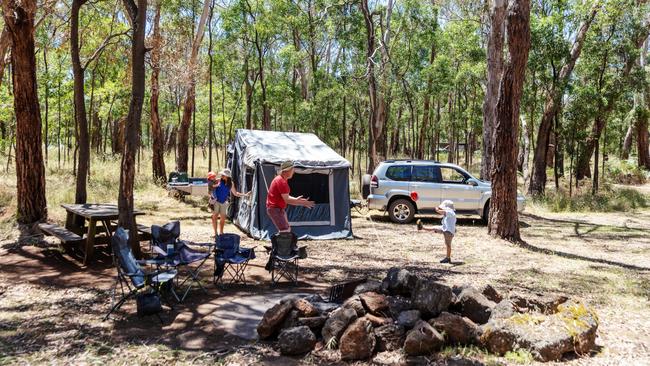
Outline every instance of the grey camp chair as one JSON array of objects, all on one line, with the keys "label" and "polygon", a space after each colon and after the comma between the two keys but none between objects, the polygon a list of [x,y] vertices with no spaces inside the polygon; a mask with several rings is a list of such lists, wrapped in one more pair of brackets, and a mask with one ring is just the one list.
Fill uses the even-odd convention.
[{"label": "grey camp chair", "polygon": [[[113,255],[113,262],[116,268],[117,272],[116,280],[112,290],[112,306],[110,310],[103,319],[107,320],[112,313],[117,310],[130,298],[140,296],[143,298],[149,294],[153,294],[161,299],[161,290],[172,283],[177,274],[176,270],[168,270],[149,272],[144,271],[134,257],[128,242],[129,238],[128,234],[123,228],[118,227],[111,239],[111,244]],[[118,294],[118,285],[120,292],[120,299],[116,301]],[[159,317],[156,310],[155,315]]]}]

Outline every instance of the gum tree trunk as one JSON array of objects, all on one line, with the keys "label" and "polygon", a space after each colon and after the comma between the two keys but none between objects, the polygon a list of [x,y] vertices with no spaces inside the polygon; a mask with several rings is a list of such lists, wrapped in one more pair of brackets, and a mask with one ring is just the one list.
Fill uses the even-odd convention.
[{"label": "gum tree trunk", "polygon": [[507,25],[506,30],[508,43],[509,57],[505,65],[499,89],[499,97],[495,113],[495,121],[492,150],[494,160],[491,169],[492,195],[490,206],[488,230],[490,234],[507,240],[516,241],[520,240],[517,206],[517,167],[516,162],[518,150],[518,133],[520,102],[522,93],[530,44],[530,5],[529,0],[510,0],[507,10]]},{"label": "gum tree trunk", "polygon": [[24,224],[31,224],[36,222],[43,221],[47,218],[47,209],[45,193],[45,171],[42,152],[42,135],[40,110],[37,92],[35,47],[34,34],[34,18],[36,11],[36,0],[24,0],[20,2],[13,0],[2,0],[2,7],[6,28],[8,32],[12,49],[11,58],[13,85],[14,106],[16,122],[16,144],[15,149],[17,184],[17,222]]},{"label": "gum tree trunk", "polygon": [[159,80],[161,49],[162,37],[160,33],[160,24],[161,0],[156,3],[153,31],[151,57],[152,72],[151,75],[151,94],[150,98],[151,114],[152,151],[153,152],[152,165],[152,172],[154,181],[159,182],[164,182],[166,178],[164,159],[165,140],[158,108],[159,92]]}]

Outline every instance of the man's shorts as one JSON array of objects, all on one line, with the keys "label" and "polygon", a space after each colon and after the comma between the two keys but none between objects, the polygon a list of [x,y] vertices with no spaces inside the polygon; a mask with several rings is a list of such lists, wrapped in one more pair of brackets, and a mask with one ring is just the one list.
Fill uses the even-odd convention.
[{"label": "man's shorts", "polygon": [[225,216],[227,213],[229,206],[229,202],[227,201],[223,203],[216,202],[214,205],[209,205],[210,208],[213,213],[220,214]]},{"label": "man's shorts", "polygon": [[289,231],[290,227],[285,210],[285,209],[273,207],[267,207],[267,213],[269,217],[279,231]]}]

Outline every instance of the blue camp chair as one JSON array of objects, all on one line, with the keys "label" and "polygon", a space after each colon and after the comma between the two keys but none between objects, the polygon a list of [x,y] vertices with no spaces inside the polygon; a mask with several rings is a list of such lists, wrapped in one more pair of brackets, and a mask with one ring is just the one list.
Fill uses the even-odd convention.
[{"label": "blue camp chair", "polygon": [[254,248],[240,248],[240,236],[236,234],[220,234],[216,240],[216,248],[214,274],[213,280],[215,284],[224,284],[225,280],[223,275],[227,274],[230,278],[229,284],[238,283],[246,284],[245,271],[250,260],[256,258]]},{"label": "blue camp chair", "polygon": [[[201,283],[199,277],[200,272],[203,265],[207,261],[211,254],[214,244],[210,243],[197,243],[180,240],[180,221],[173,221],[162,226],[152,225],[151,230],[152,237],[151,241],[152,249],[154,245],[168,254],[166,255],[159,254],[154,256],[154,260],[150,262],[159,266],[170,267],[185,271],[186,275],[183,279],[177,279],[177,287],[181,288],[187,283],[184,293],[177,300],[182,301],[186,298],[194,283],[207,294],[207,291]],[[198,250],[192,247],[200,247],[207,248],[207,251]],[[173,246],[173,250],[168,251],[168,245]],[[197,264],[193,268],[191,264]]]},{"label": "blue camp chair", "polygon": [[307,257],[306,247],[297,247],[297,236],[292,232],[278,232],[271,237],[271,247],[269,260],[266,267],[271,273],[273,286],[283,277],[297,285],[299,268],[298,260]]},{"label": "blue camp chair", "polygon": [[[128,233],[122,228],[118,227],[111,239],[111,244],[113,255],[113,262],[117,270],[116,280],[112,289],[112,305],[110,310],[103,319],[107,320],[112,313],[117,310],[130,298],[135,297],[138,301],[138,315],[156,315],[160,319],[158,313],[161,309],[160,304],[161,296],[161,290],[172,283],[177,274],[176,270],[172,269],[149,272],[145,272],[136,260],[128,243],[129,239]],[[143,314],[141,312],[140,300],[151,304],[152,298],[156,304],[152,312],[150,305],[148,313]],[[118,294],[118,284],[120,289],[120,299],[116,301]]]}]

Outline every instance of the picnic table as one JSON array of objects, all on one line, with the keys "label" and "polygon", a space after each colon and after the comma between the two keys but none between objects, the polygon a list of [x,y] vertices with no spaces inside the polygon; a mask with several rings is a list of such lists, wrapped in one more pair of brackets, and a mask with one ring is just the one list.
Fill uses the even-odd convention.
[{"label": "picnic table", "polygon": [[[65,228],[59,226],[54,224],[44,223],[39,225],[39,228],[46,233],[58,237],[65,246],[78,246],[82,251],[84,255],[83,263],[85,264],[93,258],[95,244],[109,244],[113,233],[117,227],[116,220],[117,222],[119,214],[117,205],[111,204],[61,204],[67,213]],[[138,228],[138,240],[133,244],[132,248],[134,255],[139,259],[142,255],[139,244],[139,241],[150,239],[151,235],[150,228],[145,226],[136,224]],[[135,216],[144,215],[142,211],[134,210],[133,214],[135,221]]]}]

